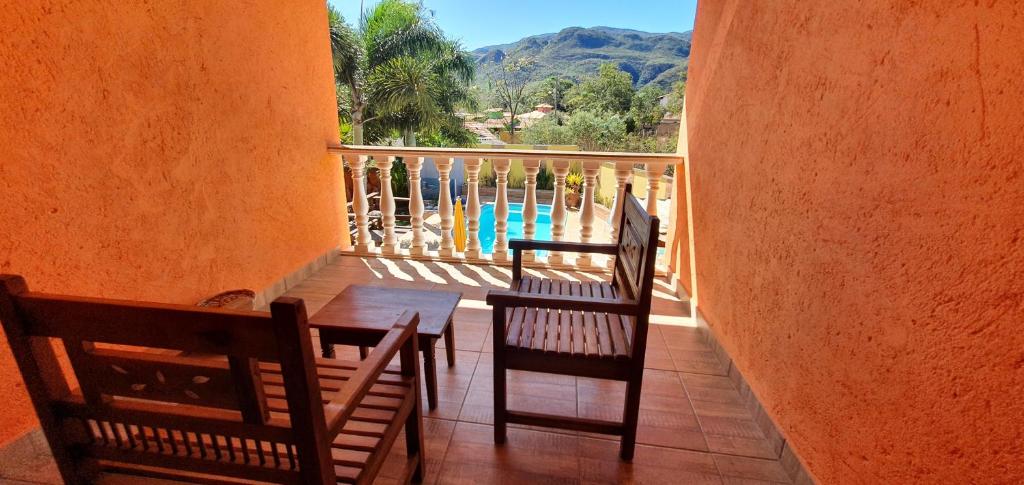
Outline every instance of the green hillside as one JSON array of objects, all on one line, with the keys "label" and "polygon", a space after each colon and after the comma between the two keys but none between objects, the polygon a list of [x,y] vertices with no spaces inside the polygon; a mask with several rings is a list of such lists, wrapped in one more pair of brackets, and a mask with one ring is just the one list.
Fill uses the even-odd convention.
[{"label": "green hillside", "polygon": [[530,56],[536,60],[536,68],[532,77],[538,81],[552,75],[578,79],[585,76],[595,75],[600,64],[613,63],[632,75],[635,84],[638,88],[652,83],[668,90],[673,82],[679,79],[687,64],[690,51],[691,33],[650,33],[632,30],[606,27],[581,28],[572,26],[559,32],[528,37],[514,43],[484,47],[472,52],[478,57],[477,84],[485,88],[500,67],[500,61],[507,56]]}]

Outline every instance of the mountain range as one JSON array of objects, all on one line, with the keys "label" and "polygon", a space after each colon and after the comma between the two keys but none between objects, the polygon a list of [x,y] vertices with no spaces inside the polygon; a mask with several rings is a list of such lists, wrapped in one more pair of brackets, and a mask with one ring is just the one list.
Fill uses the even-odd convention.
[{"label": "mountain range", "polygon": [[531,36],[512,43],[483,47],[473,51],[478,63],[477,83],[484,87],[494,79],[504,58],[526,56],[534,58],[536,65],[532,76],[536,81],[552,76],[559,76],[577,79],[596,74],[600,65],[612,62],[631,75],[637,89],[651,83],[668,91],[673,82],[681,78],[687,65],[691,46],[691,32],[650,33],[635,30],[606,27],[594,27],[590,28],[570,27],[559,32]]}]

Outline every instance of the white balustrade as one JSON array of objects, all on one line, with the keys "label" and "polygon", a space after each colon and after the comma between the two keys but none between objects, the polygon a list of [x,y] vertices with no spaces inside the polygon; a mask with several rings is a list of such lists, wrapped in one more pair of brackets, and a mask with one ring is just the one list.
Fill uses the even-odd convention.
[{"label": "white balustrade", "polygon": [[[611,241],[615,243],[618,239],[625,196],[626,186],[632,173],[633,164],[630,162],[615,162],[615,169],[614,173],[616,185],[616,193],[612,211],[609,222],[612,227],[612,236]],[[615,260],[614,257],[609,257],[606,265],[610,268],[614,267]]]},{"label": "white balustrade", "polygon": [[410,221],[412,233],[412,238],[410,250],[410,254],[414,256],[423,256],[427,254],[427,249],[425,244],[423,230],[424,216],[424,202],[422,197],[421,182],[421,173],[423,161],[422,157],[411,156],[407,156],[402,158],[406,166],[409,186],[409,203]]},{"label": "white balustrade", "polygon": [[[584,181],[580,215],[581,234],[581,241],[585,243],[592,242],[593,237],[595,192],[596,191],[597,177],[601,163],[597,161],[585,161],[582,168]],[[582,253],[577,256],[576,262],[577,266],[588,267],[592,265],[592,254]]]},{"label": "white balustrade", "polygon": [[464,163],[466,173],[467,195],[467,205],[466,209],[467,227],[467,238],[465,254],[467,259],[481,259],[482,253],[479,236],[480,224],[480,216],[481,210],[479,196],[479,174],[482,162],[481,158],[465,158]]},{"label": "white balustrade", "polygon": [[[528,159],[523,161],[525,176],[525,180],[524,184],[525,188],[524,200],[522,212],[523,220],[523,230],[524,238],[530,240],[534,239],[536,228],[536,222],[538,213],[536,196],[537,176],[539,172],[540,160],[536,159]],[[534,251],[523,251],[522,258],[523,261],[530,262],[535,260]]]},{"label": "white balustrade", "polygon": [[375,157],[375,161],[381,186],[380,211],[382,215],[382,223],[384,234],[381,245],[381,253],[387,255],[396,254],[397,250],[397,239],[395,233],[395,211],[396,207],[391,184],[391,169],[395,156],[382,156],[380,157]]},{"label": "white balustrade", "polygon": [[[657,195],[662,183],[661,178],[669,165],[682,163],[682,157],[674,154],[651,154],[568,152],[532,150],[423,148],[409,147],[328,147],[332,154],[341,155],[352,172],[352,211],[355,222],[353,250],[359,254],[373,254],[375,247],[369,222],[366,178],[367,159],[372,156],[381,180],[380,208],[384,233],[379,246],[384,256],[403,255],[397,244],[395,215],[396,203],[391,186],[391,168],[396,157],[401,157],[408,174],[411,235],[409,256],[431,256],[426,245],[425,210],[421,185],[424,159],[431,158],[437,168],[439,185],[438,204],[441,240],[436,256],[480,261],[487,260],[480,233],[493,228],[481,227],[480,175],[483,159],[491,160],[495,182],[493,261],[508,263],[509,206],[508,187],[513,158],[522,161],[526,187],[522,201],[522,235],[527,239],[536,239],[538,217],[537,182],[542,160],[550,161],[555,180],[551,211],[551,239],[557,241],[565,241],[570,218],[576,217],[568,211],[566,199],[566,179],[573,161],[582,162],[583,180],[579,218],[579,238],[584,242],[603,240],[606,235],[616,242],[619,232],[625,189],[633,173],[635,164],[644,163],[648,179],[646,209],[651,214],[657,214]],[[450,180],[455,158],[465,159],[467,237],[465,254],[456,252],[453,235],[454,219]],[[603,180],[604,184],[615,183],[615,200],[608,219],[610,234],[595,234],[595,200],[601,163],[614,161],[614,181]],[[561,252],[551,252],[547,263],[555,265],[571,264],[572,260]],[[576,267],[593,268],[592,255],[581,254],[575,260]],[[532,251],[523,251],[523,262],[532,262],[537,259]],[[661,221],[671,231],[675,221]],[[667,217],[672,220],[677,214],[671,210]],[[671,197],[678,196],[673,185]]]},{"label": "white balustrade", "polygon": [[648,194],[646,208],[647,212],[653,216],[658,216],[657,209],[658,194],[660,187],[661,178],[666,170],[666,165],[660,164],[646,163],[646,172],[648,180]]},{"label": "white balustrade", "polygon": [[510,160],[506,159],[492,159],[492,168],[495,174],[496,188],[496,197],[494,209],[495,221],[495,239],[493,251],[493,261],[508,261],[508,239],[507,234],[509,210],[507,190],[508,184],[508,174],[510,170]]},{"label": "white balustrade", "polygon": [[434,163],[439,173],[439,192],[438,211],[441,222],[441,241],[438,254],[443,257],[455,257],[455,247],[452,232],[454,224],[452,197],[451,191],[449,186],[450,182],[450,175],[453,164],[452,158],[446,157],[434,157]]},{"label": "white balustrade", "polygon": [[[567,214],[565,196],[566,180],[570,167],[570,162],[567,160],[555,160],[551,162],[554,175],[554,193],[552,202],[551,221],[551,233],[553,241],[562,241],[564,238]],[[564,257],[562,252],[551,252],[548,257],[549,264],[564,264]]]},{"label": "white balustrade", "polygon": [[364,155],[344,155],[344,160],[348,163],[352,176],[353,185],[352,204],[356,228],[356,239],[353,246],[354,251],[361,254],[367,254],[373,251],[374,245],[369,230],[368,203],[366,189],[366,162],[368,157]]}]

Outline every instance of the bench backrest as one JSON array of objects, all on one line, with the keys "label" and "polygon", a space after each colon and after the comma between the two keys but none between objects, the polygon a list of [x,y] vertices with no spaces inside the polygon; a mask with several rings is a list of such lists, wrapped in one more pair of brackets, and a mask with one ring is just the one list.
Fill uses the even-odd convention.
[{"label": "bench backrest", "polygon": [[622,202],[622,210],[617,243],[618,247],[613,278],[613,283],[625,296],[637,300],[644,314],[649,313],[653,288],[653,282],[658,243],[659,219],[649,214],[632,193],[632,184],[627,184]]},{"label": "bench backrest", "polygon": [[[281,298],[272,305],[272,314],[51,295],[31,292],[19,276],[0,275],[0,320],[64,479],[70,483],[90,481],[99,459],[131,471],[140,466],[179,471],[186,480],[196,473],[287,483],[319,483],[329,474],[316,470],[330,468],[328,443],[316,443],[326,426],[303,301]],[[267,393],[270,388],[287,402],[287,414],[269,412]],[[279,382],[263,383],[260,368],[278,369]],[[54,344],[66,351],[70,368],[61,365]]]}]

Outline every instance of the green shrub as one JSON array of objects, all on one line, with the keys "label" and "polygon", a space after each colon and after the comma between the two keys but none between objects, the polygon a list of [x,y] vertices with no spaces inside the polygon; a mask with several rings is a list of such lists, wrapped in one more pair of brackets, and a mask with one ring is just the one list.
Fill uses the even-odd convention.
[{"label": "green shrub", "polygon": [[546,167],[542,165],[539,170],[537,177],[537,190],[553,190],[554,186],[554,177],[553,173],[548,171]]}]

